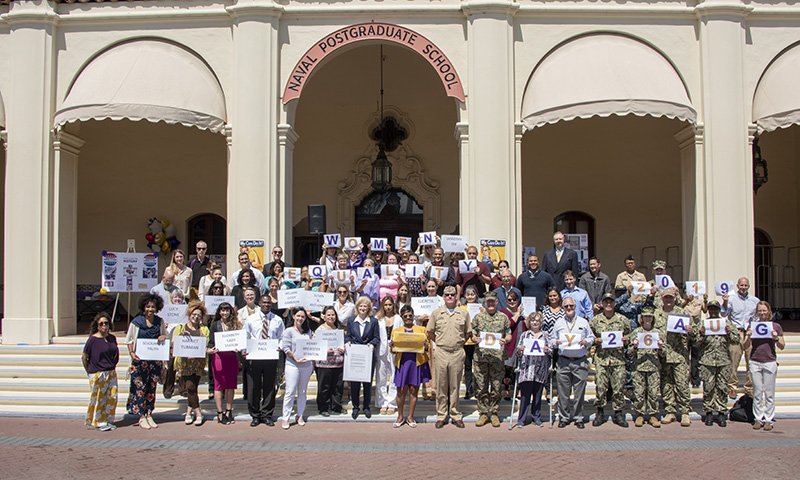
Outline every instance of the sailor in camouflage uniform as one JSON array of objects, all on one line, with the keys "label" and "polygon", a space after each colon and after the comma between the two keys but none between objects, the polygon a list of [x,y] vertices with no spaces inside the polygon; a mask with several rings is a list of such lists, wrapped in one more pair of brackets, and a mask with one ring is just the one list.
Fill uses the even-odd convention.
[{"label": "sailor in camouflage uniform", "polygon": [[727,405],[728,398],[727,383],[731,376],[731,360],[729,350],[730,345],[739,343],[739,332],[730,319],[720,317],[721,305],[716,301],[710,301],[707,306],[710,319],[714,319],[724,325],[725,335],[707,335],[704,324],[701,320],[694,321],[694,333],[693,337],[699,348],[699,362],[700,376],[703,382],[703,409],[706,413],[705,424],[711,427],[715,421],[722,427],[726,427]]},{"label": "sailor in camouflage uniform", "polygon": [[[641,325],[632,332],[630,342],[634,368],[633,374],[634,396],[634,409],[637,415],[635,422],[635,427],[641,427],[644,423],[644,415],[650,415],[649,424],[656,428],[660,428],[660,422],[657,417],[660,392],[660,372],[664,332],[654,329],[655,320],[654,316],[655,310],[652,306],[642,308],[641,319]],[[650,332],[657,332],[659,336],[657,349],[645,348],[640,348],[638,337],[640,333],[647,333]]]},{"label": "sailor in camouflage uniform", "polygon": [[[473,340],[479,347],[475,350],[473,365],[476,384],[476,396],[478,409],[480,417],[475,425],[479,427],[485,425],[491,416],[492,426],[499,427],[498,409],[502,392],[501,387],[505,374],[504,361],[508,358],[504,345],[511,341],[510,320],[505,314],[497,310],[497,297],[495,292],[489,292],[484,295],[485,311],[478,314],[473,318],[471,324],[472,328]],[[496,333],[500,334],[500,349],[482,348],[481,343],[480,332]]]},{"label": "sailor in camouflage uniform", "polygon": [[[666,414],[662,420],[661,424],[668,424],[677,420],[679,414],[681,426],[689,427],[691,423],[689,416],[690,407],[689,370],[689,355],[688,338],[693,330],[688,315],[682,308],[675,306],[675,301],[677,293],[675,288],[667,288],[662,291],[662,306],[655,311],[655,328],[666,333],[666,340],[664,344],[664,359],[661,372],[661,388]],[[667,332],[668,314],[687,315],[687,321],[685,326],[687,334],[672,332]]]},{"label": "sailor in camouflage uniform", "polygon": [[[596,396],[595,405],[597,412],[592,426],[599,426],[606,422],[604,408],[607,402],[607,392],[610,388],[612,395],[612,404],[614,411],[613,422],[622,427],[628,427],[623,410],[625,403],[624,391],[625,375],[625,353],[622,345],[627,341],[631,331],[628,319],[622,315],[615,312],[615,300],[613,294],[609,293],[603,295],[601,302],[602,311],[591,319],[589,323],[595,338],[597,349],[595,356],[595,370]],[[619,341],[621,347],[615,348],[602,348],[602,332],[622,331],[622,337]]]}]

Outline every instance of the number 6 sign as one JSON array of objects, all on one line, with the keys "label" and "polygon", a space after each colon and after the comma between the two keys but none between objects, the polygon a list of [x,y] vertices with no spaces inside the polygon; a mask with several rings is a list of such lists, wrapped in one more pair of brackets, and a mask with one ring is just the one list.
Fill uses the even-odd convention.
[{"label": "number 6 sign", "polygon": [[606,349],[609,348],[619,348],[623,347],[623,340],[622,342],[623,332],[621,331],[613,331],[609,332],[601,332],[602,340],[602,348]]},{"label": "number 6 sign", "polygon": [[658,332],[640,332],[638,335],[638,348],[643,349],[659,349],[658,344],[659,336]]}]

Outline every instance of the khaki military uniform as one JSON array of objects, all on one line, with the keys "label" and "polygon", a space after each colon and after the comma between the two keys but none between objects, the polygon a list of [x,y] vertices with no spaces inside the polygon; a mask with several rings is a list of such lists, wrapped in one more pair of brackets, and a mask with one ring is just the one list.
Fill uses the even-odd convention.
[{"label": "khaki military uniform", "polygon": [[723,317],[715,319],[727,325],[729,334],[723,335],[704,335],[699,332],[703,324],[702,320],[693,321],[693,337],[699,348],[700,376],[703,382],[703,411],[709,412],[727,413],[728,381],[731,375],[731,360],[729,351],[730,345],[738,343],[740,338],[739,331],[729,319]]},{"label": "khaki military uniform", "polygon": [[[605,408],[607,401],[607,394],[610,387],[612,397],[612,404],[614,411],[621,411],[625,404],[624,390],[626,361],[624,348],[603,348],[598,345],[595,354],[594,362],[595,368],[596,398],[594,404],[597,409]],[[624,337],[630,339],[630,323],[627,318],[620,314],[616,313],[609,319],[602,312],[592,318],[589,323],[595,338],[601,338],[603,332],[622,331]]]},{"label": "khaki military uniform", "polygon": [[[644,274],[638,271],[636,271],[631,275],[628,274],[626,270],[617,275],[614,285],[622,285],[626,287],[626,289],[630,287],[632,281],[646,282],[647,280]],[[636,303],[640,303],[644,300],[642,295],[634,295],[629,301]]]},{"label": "khaki military uniform", "polygon": [[661,370],[661,391],[666,413],[675,415],[682,414],[689,414],[690,410],[689,365],[689,352],[688,339],[689,335],[671,332],[667,332],[667,318],[669,314],[689,315],[681,307],[675,306],[671,312],[666,312],[660,307],[656,309],[654,327],[660,331],[665,332],[666,339],[663,341],[664,359]]},{"label": "khaki military uniform", "polygon": [[[631,348],[633,359],[633,367],[632,378],[634,389],[634,410],[639,415],[656,415],[658,411],[658,401],[661,389],[660,374],[663,353],[662,349],[637,348]],[[657,332],[663,343],[664,332],[654,328],[649,331],[640,326],[632,332],[629,346],[637,338],[639,333]]]},{"label": "khaki military uniform", "polygon": [[[474,357],[473,365],[477,389],[477,404],[479,413],[488,415],[497,414],[502,393],[501,387],[505,373],[504,362],[507,358],[506,350],[502,346],[499,350],[483,348],[479,344]],[[486,312],[481,312],[472,319],[472,333],[478,337],[481,332],[498,333],[504,337],[511,334],[510,320],[504,313],[497,311],[494,315],[490,315]]]},{"label": "khaki military uniform", "polygon": [[445,421],[448,412],[452,420],[462,420],[462,414],[459,409],[459,393],[465,356],[463,345],[470,330],[469,316],[464,309],[456,308],[451,312],[445,307],[441,307],[432,313],[426,327],[429,333],[433,333],[436,346],[434,354],[435,381],[437,394],[436,400],[437,420]]}]

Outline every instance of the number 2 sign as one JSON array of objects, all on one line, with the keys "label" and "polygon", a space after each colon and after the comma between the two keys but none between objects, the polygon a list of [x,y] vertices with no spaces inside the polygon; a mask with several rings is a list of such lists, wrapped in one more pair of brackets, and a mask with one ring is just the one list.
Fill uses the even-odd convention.
[{"label": "number 2 sign", "polygon": [[602,332],[602,348],[606,349],[611,348],[619,348],[623,347],[623,340],[622,342],[623,332],[621,331],[611,331],[609,332]]}]

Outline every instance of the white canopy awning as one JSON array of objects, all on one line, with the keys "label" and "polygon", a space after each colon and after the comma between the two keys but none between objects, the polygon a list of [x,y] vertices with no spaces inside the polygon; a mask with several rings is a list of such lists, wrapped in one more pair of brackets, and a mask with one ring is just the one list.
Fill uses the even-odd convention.
[{"label": "white canopy awning", "polygon": [[779,128],[785,128],[795,124],[800,124],[800,88],[798,88],[798,79],[800,79],[800,47],[794,47],[780,55],[767,68],[763,74],[755,91],[753,107],[753,120],[758,126],[759,133],[773,131]]},{"label": "white canopy awning", "polygon": [[667,59],[650,47],[640,42],[623,36],[604,34],[581,37],[558,48],[552,52],[538,65],[528,83],[523,98],[521,117],[526,128],[530,129],[558,121],[597,116],[605,117],[611,115],[665,116],[695,123],[697,116],[681,78]]},{"label": "white canopy awning", "polygon": [[217,79],[209,68],[200,58],[179,46],[162,41],[148,39],[123,43],[104,52],[94,59],[81,71],[54,117],[55,125],[92,119],[133,120],[162,121],[171,124],[177,123],[217,132],[221,131],[227,122],[224,95]]}]

